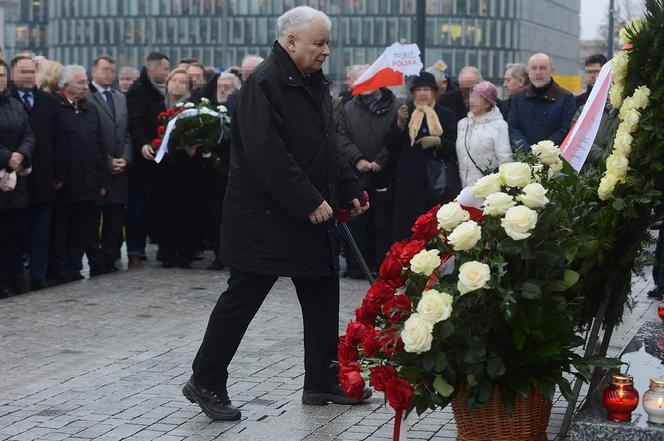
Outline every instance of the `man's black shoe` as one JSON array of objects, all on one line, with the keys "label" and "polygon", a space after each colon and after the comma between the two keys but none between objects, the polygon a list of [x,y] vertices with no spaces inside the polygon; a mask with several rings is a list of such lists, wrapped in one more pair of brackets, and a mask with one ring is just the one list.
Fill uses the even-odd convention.
[{"label": "man's black shoe", "polygon": [[6,287],[2,287],[1,289],[0,287],[0,299],[6,298],[12,296],[12,292],[7,288]]},{"label": "man's black shoe", "polygon": [[655,287],[655,288],[648,292],[647,295],[648,297],[657,299],[658,300],[663,300],[664,298],[664,288],[660,287]]},{"label": "man's black shoe", "polygon": [[36,291],[44,289],[48,287],[48,286],[46,282],[42,280],[33,280],[35,279],[31,280],[30,287],[31,291]]},{"label": "man's black shoe", "polygon": [[359,400],[348,398],[339,384],[337,384],[324,391],[310,391],[304,390],[302,396],[302,403],[308,405],[317,405],[321,406],[329,403],[346,405],[359,404],[363,402],[372,396],[372,390],[367,387],[364,388],[363,393],[363,398]]},{"label": "man's black shoe", "polygon": [[241,411],[231,404],[226,391],[220,392],[211,391],[197,386],[191,377],[183,388],[182,393],[190,402],[198,404],[206,415],[211,418],[217,420],[227,420],[225,421],[238,420],[241,418]]},{"label": "man's black shoe", "polygon": [[209,264],[206,268],[207,270],[211,270],[218,271],[224,269],[225,265],[219,260],[215,260]]}]

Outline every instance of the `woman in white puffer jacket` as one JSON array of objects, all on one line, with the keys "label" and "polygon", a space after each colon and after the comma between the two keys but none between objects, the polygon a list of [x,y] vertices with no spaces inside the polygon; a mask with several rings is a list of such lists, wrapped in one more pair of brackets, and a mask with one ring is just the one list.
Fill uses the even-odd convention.
[{"label": "woman in white puffer jacket", "polygon": [[458,132],[456,142],[456,148],[462,187],[472,186],[480,178],[486,174],[493,172],[500,164],[514,161],[509,141],[508,126],[496,105],[497,99],[497,92],[495,86],[489,82],[483,81],[474,87],[470,95],[469,103],[470,111],[467,117],[458,122]]}]

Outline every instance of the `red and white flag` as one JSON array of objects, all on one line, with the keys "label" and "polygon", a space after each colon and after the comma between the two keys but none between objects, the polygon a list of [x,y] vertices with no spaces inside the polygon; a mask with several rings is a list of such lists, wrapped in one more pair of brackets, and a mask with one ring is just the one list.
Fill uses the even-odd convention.
[{"label": "red and white flag", "polygon": [[593,87],[581,114],[577,121],[570,131],[560,147],[562,156],[568,161],[577,172],[579,172],[586,160],[598,131],[599,127],[606,104],[608,94],[611,83],[611,63],[609,62],[603,66]]},{"label": "red and white flag", "polygon": [[417,75],[422,70],[423,65],[420,59],[420,50],[416,44],[411,44],[403,45],[399,43],[395,43],[384,51],[381,55],[355,82],[352,86],[352,94],[355,95],[365,92],[383,87],[402,86],[404,83],[404,75]]}]

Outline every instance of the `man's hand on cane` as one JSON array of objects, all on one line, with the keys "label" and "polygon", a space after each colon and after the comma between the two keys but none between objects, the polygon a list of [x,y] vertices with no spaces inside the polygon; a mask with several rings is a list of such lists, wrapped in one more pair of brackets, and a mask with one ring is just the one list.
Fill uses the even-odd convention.
[{"label": "man's hand on cane", "polygon": [[358,198],[356,198],[351,201],[352,203],[352,208],[350,212],[352,217],[359,215],[365,212],[369,209],[369,203],[370,202],[366,201],[363,206],[362,204]]},{"label": "man's hand on cane", "polygon": [[314,224],[319,224],[325,222],[333,217],[333,211],[330,205],[324,200],[317,209],[309,215],[309,220]]}]

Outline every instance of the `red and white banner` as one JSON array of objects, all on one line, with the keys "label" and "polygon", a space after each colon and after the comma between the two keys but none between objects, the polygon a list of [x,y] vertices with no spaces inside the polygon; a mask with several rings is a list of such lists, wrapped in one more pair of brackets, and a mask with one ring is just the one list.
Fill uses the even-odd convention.
[{"label": "red and white banner", "polygon": [[398,43],[394,43],[384,51],[381,55],[355,82],[352,86],[352,94],[355,95],[383,87],[402,86],[404,83],[404,75],[417,75],[422,70],[423,65],[420,59],[420,50],[416,44],[411,44],[403,45]]},{"label": "red and white banner", "polygon": [[603,66],[593,87],[581,114],[577,121],[570,131],[560,147],[562,156],[568,161],[578,173],[584,164],[598,131],[605,107],[612,78],[611,73],[611,63],[607,62]]}]

